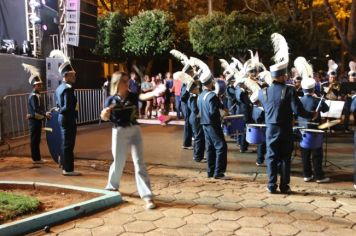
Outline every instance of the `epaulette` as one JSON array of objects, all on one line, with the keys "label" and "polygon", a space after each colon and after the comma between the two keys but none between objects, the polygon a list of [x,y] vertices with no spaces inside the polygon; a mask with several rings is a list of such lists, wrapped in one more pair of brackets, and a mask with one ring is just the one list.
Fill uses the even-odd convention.
[{"label": "epaulette", "polygon": [[203,99],[205,101],[208,96],[208,95],[212,94],[217,95],[212,91],[207,92],[204,96]]}]

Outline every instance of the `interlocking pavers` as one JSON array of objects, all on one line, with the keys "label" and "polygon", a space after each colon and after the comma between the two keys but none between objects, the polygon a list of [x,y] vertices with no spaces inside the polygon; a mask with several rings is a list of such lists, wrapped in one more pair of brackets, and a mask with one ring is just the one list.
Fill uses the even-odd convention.
[{"label": "interlocking pavers", "polygon": [[356,235],[356,231],[351,229],[344,229],[340,228],[338,229],[329,229],[323,232],[325,234],[323,235],[332,236],[344,236],[348,235],[346,236]]},{"label": "interlocking pavers", "polygon": [[183,219],[189,224],[207,224],[215,220],[211,215],[207,214],[195,214],[188,216]]},{"label": "interlocking pavers", "polygon": [[63,232],[59,233],[59,236],[71,236],[75,235],[86,236],[92,236],[91,230],[90,229],[78,228],[72,228],[74,229],[70,229]]},{"label": "interlocking pavers", "polygon": [[104,236],[102,235],[109,236],[115,236],[120,234],[124,232],[124,230],[122,226],[118,224],[110,224],[112,225],[106,224],[108,225],[105,225],[95,228],[91,230],[92,232],[92,236]]},{"label": "interlocking pavers", "polygon": [[242,218],[242,216],[255,217],[261,217],[268,214],[268,212],[262,208],[243,208],[239,210],[238,213]]},{"label": "interlocking pavers", "polygon": [[292,212],[291,211],[290,216],[291,216],[295,218],[295,219],[314,221],[320,219],[322,216],[314,212],[306,211],[297,211],[299,210]]},{"label": "interlocking pavers", "polygon": [[233,202],[235,203],[240,202],[244,200],[245,199],[241,197],[235,193],[231,193],[233,192],[229,193],[223,193],[223,195],[218,197],[219,200],[223,202]]},{"label": "interlocking pavers", "polygon": [[296,235],[299,231],[298,229],[291,225],[289,224],[285,224],[273,223],[271,224],[266,226],[266,229],[273,235]]},{"label": "interlocking pavers", "polygon": [[216,230],[218,231],[212,231],[205,235],[208,236],[230,236],[234,235],[234,232],[230,231],[222,231]]},{"label": "interlocking pavers", "polygon": [[256,208],[263,207],[267,205],[264,201],[260,200],[246,200],[245,198],[245,200],[239,203],[240,204],[244,207],[247,208]]},{"label": "interlocking pavers", "polygon": [[182,235],[204,235],[211,231],[206,225],[202,224],[186,224],[178,229],[178,232]]},{"label": "interlocking pavers", "polygon": [[318,207],[315,207],[315,206],[308,203],[297,202],[293,202],[289,204],[288,203],[288,207],[295,210],[304,211],[312,211]]},{"label": "interlocking pavers", "polygon": [[270,213],[264,216],[264,219],[271,223],[281,223],[288,224],[293,222],[294,220],[295,222],[295,218],[285,213],[281,213],[273,212],[274,213]]},{"label": "interlocking pavers", "polygon": [[201,197],[197,199],[192,200],[195,202],[195,203],[205,205],[203,204],[208,205],[212,205],[216,204],[220,202],[217,198],[211,197]]},{"label": "interlocking pavers", "polygon": [[221,192],[217,191],[208,191],[204,190],[204,191],[198,193],[200,197],[215,197],[215,198],[223,195]]},{"label": "interlocking pavers", "polygon": [[191,186],[193,187],[186,186],[188,187],[183,187],[179,190],[181,190],[181,193],[198,193],[204,191],[202,188]]},{"label": "interlocking pavers", "polygon": [[216,230],[225,231],[234,231],[240,228],[241,227],[236,221],[226,220],[222,220],[220,219],[208,224],[208,226],[211,230],[216,231]]},{"label": "interlocking pavers", "polygon": [[289,200],[285,198],[279,197],[269,197],[263,200],[263,201],[270,205],[286,205],[290,204],[290,200]]},{"label": "interlocking pavers", "polygon": [[346,205],[341,207],[340,208],[340,209],[346,211],[350,213],[356,213],[356,205]]},{"label": "interlocking pavers", "polygon": [[355,205],[356,207],[356,198],[338,198],[337,197],[336,202],[340,203],[344,205]]},{"label": "interlocking pavers", "polygon": [[251,236],[255,235],[262,236],[266,236],[271,235],[265,229],[261,228],[253,228],[243,227],[245,228],[241,228],[236,231],[235,230],[235,235],[244,236]]},{"label": "interlocking pavers", "polygon": [[125,224],[124,227],[127,232],[140,233],[145,233],[155,229],[156,227],[153,223],[148,221],[144,221],[136,220],[136,221]]},{"label": "interlocking pavers", "polygon": [[152,236],[150,235],[154,236],[161,235],[168,236],[166,235],[173,236],[180,236],[180,234],[176,229],[160,228],[159,228],[144,234],[146,236]]},{"label": "interlocking pavers", "polygon": [[177,200],[180,199],[193,200],[199,198],[199,195],[195,193],[181,192],[179,193],[174,195],[174,196]]},{"label": "interlocking pavers", "polygon": [[352,222],[349,220],[344,218],[336,217],[325,216],[319,220],[317,221],[321,224],[326,224],[328,228],[350,228],[353,226],[354,222]]},{"label": "interlocking pavers", "polygon": [[153,222],[157,227],[162,228],[176,229],[186,224],[186,221],[181,218],[175,217],[165,217]]},{"label": "interlocking pavers", "polygon": [[104,220],[101,218],[90,218],[92,219],[83,220],[85,221],[81,220],[76,223],[76,227],[79,228],[85,228],[90,229],[98,227],[103,225],[104,224]]},{"label": "interlocking pavers", "polygon": [[242,206],[241,205],[237,203],[225,202],[221,202],[219,203],[214,205],[214,207],[220,210],[231,210],[229,211],[238,210],[242,208]]},{"label": "interlocking pavers", "polygon": [[341,206],[341,204],[337,202],[329,200],[323,201],[316,200],[311,203],[312,204],[318,207],[319,208],[337,208]]},{"label": "interlocking pavers", "polygon": [[212,214],[213,217],[217,219],[224,220],[237,220],[242,217],[244,216],[240,214],[239,211],[232,211],[220,210]]},{"label": "interlocking pavers", "polygon": [[192,211],[188,209],[184,209],[170,208],[172,209],[168,209],[164,211],[163,210],[163,214],[168,217],[179,217],[183,218],[184,217],[192,214]]},{"label": "interlocking pavers", "polygon": [[[123,203],[118,210],[119,212],[129,214],[134,214],[138,212],[141,212],[145,210],[143,207],[143,205],[136,205],[129,203]],[[143,201],[142,204],[144,204]]]},{"label": "interlocking pavers", "polygon": [[211,214],[219,210],[217,209],[211,205],[197,205],[190,208],[190,210],[195,214]]},{"label": "interlocking pavers", "polygon": [[312,196],[311,196],[295,195],[289,195],[285,198],[288,200],[292,202],[297,202],[310,203],[315,200],[314,199]]},{"label": "interlocking pavers", "polygon": [[261,228],[269,224],[269,223],[266,219],[259,217],[243,217],[236,221],[243,227],[257,227]]},{"label": "interlocking pavers", "polygon": [[258,193],[252,192],[254,193],[246,193],[239,195],[243,198],[247,200],[263,200],[267,198],[268,196],[266,194]]},{"label": "interlocking pavers", "polygon": [[172,195],[171,195],[160,194],[156,196],[155,199],[163,202],[172,202],[177,199]]},{"label": "interlocking pavers", "polygon": [[322,224],[318,224],[314,221],[302,220],[298,220],[292,223],[296,228],[297,228],[302,231],[318,232],[322,232],[323,231],[327,228],[326,226]]},{"label": "interlocking pavers", "polygon": [[325,233],[323,232],[301,232],[297,235],[300,236],[325,236]]},{"label": "interlocking pavers", "polygon": [[350,214],[346,211],[341,209],[336,209],[333,216],[344,218],[347,214],[348,215]]},{"label": "interlocking pavers", "polygon": [[134,215],[135,218],[139,220],[146,221],[154,221],[159,219],[165,216],[159,211],[144,211],[139,213],[138,213]]},{"label": "interlocking pavers", "polygon": [[104,215],[103,216],[103,217],[105,224],[115,224],[122,225],[126,223],[134,221],[136,219],[130,214],[128,214],[120,212],[117,209]]}]

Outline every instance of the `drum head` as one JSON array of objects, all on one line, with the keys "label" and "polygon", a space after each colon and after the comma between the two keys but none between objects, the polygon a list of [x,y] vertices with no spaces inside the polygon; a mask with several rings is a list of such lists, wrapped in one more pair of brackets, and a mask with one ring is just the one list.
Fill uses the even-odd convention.
[{"label": "drum head", "polygon": [[311,129],[302,129],[300,130],[304,132],[317,133],[323,133],[325,132],[321,130]]},{"label": "drum head", "polygon": [[266,127],[266,125],[264,124],[247,124],[248,127],[254,127],[259,128]]}]

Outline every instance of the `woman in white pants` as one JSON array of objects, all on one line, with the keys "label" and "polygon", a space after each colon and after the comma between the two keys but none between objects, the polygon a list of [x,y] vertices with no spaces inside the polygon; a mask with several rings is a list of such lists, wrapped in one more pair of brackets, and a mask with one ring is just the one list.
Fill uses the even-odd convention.
[{"label": "woman in white pants", "polygon": [[112,134],[112,148],[113,162],[110,168],[108,178],[108,182],[105,189],[112,191],[117,191],[120,185],[120,181],[126,161],[128,149],[131,149],[132,158],[134,165],[136,183],[140,197],[145,200],[147,209],[152,209],[156,207],[155,203],[153,201],[153,195],[151,190],[150,181],[143,158],[143,147],[141,133],[139,125],[136,119],[138,106],[138,95],[129,92],[129,78],[127,74],[123,72],[115,72],[112,76],[110,87],[110,96],[106,99],[104,107],[101,113],[101,119],[106,121],[109,120],[113,123]]}]

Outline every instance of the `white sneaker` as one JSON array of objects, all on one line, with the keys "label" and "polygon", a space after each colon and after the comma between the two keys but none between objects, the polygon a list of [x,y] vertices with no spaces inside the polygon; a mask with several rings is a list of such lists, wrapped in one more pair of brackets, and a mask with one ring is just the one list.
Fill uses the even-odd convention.
[{"label": "white sneaker", "polygon": [[313,176],[309,177],[305,177],[303,178],[304,182],[309,182],[313,180]]},{"label": "white sneaker", "polygon": [[324,177],[323,179],[317,180],[315,181],[318,183],[325,183],[330,182],[330,178],[328,177]]},{"label": "white sneaker", "polygon": [[356,191],[356,184],[354,184],[354,188]]},{"label": "white sneaker", "polygon": [[145,208],[150,210],[151,209],[155,209],[156,207],[156,205],[152,199],[145,199],[146,204],[145,207]]},{"label": "white sneaker", "polygon": [[72,172],[68,172],[64,170],[63,169],[62,175],[67,176],[80,176],[81,174],[81,173],[73,171]]}]

